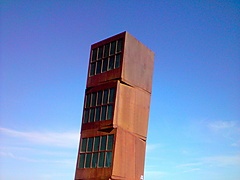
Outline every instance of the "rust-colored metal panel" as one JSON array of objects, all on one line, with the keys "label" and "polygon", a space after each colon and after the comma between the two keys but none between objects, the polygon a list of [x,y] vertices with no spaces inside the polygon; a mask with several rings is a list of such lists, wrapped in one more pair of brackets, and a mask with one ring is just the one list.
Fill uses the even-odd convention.
[{"label": "rust-colored metal panel", "polygon": [[118,127],[117,129],[115,146],[114,155],[113,167],[112,176],[116,178],[117,177],[120,179],[131,180],[131,179],[135,180],[140,179],[140,177],[144,175],[144,158],[145,160],[144,154],[145,156],[146,141],[144,141],[130,132]]},{"label": "rust-colored metal panel", "polygon": [[118,82],[117,94],[116,98],[115,111],[113,123],[114,125],[119,126],[145,139],[147,135],[148,125],[149,110],[150,98],[151,94],[139,88],[134,87]]},{"label": "rust-colored metal panel", "polygon": [[144,176],[144,171],[145,157],[146,145],[146,141],[138,137],[135,137],[135,150],[136,148],[135,153],[135,179],[141,180]]},{"label": "rust-colored metal panel", "polygon": [[76,172],[75,179],[78,180],[107,180],[111,178],[111,174],[112,170],[111,168],[88,168],[90,169],[85,169],[77,170]]},{"label": "rust-colored metal panel", "polygon": [[122,77],[123,81],[133,86],[135,86],[143,89],[151,93],[152,87],[152,77],[153,69],[154,57],[154,53],[134,37],[128,33],[126,33],[125,42],[124,55],[122,71]]}]

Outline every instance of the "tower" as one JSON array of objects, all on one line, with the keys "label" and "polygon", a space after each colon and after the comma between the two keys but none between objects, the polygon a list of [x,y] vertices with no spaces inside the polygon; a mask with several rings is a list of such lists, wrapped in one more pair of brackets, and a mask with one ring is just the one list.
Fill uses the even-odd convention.
[{"label": "tower", "polygon": [[75,180],[138,180],[143,179],[144,171],[145,154],[149,111],[152,86],[152,78],[154,58],[154,53],[127,32],[123,32],[94,44],[91,47],[89,62],[82,121],[81,132],[75,176]]}]

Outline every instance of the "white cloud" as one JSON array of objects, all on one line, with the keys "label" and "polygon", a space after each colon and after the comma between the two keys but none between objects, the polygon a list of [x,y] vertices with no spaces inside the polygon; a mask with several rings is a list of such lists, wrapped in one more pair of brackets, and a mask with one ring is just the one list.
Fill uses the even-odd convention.
[{"label": "white cloud", "polygon": [[145,179],[158,179],[167,175],[167,173],[166,172],[158,171],[145,171]]},{"label": "white cloud", "polygon": [[218,131],[221,130],[229,129],[233,128],[237,128],[237,124],[238,125],[236,121],[215,121],[208,124],[208,125],[210,129]]},{"label": "white cloud", "polygon": [[162,145],[160,143],[150,144],[147,143],[146,150],[148,152],[156,150],[160,150],[158,149],[162,147]]},{"label": "white cloud", "polygon": [[182,172],[184,173],[193,172],[194,171],[198,171],[202,169],[198,168],[191,168],[193,169],[189,169]]},{"label": "white cloud", "polygon": [[239,147],[240,145],[240,140],[237,141],[231,144],[231,146],[235,147]]},{"label": "white cloud", "polygon": [[[52,164],[64,164],[65,168],[67,166],[74,167],[76,159],[76,154],[79,141],[79,133],[71,131],[69,132],[26,132],[9,129],[0,127],[1,137],[0,157],[6,159],[14,159],[14,163],[19,161],[27,163],[35,163],[37,164],[42,163],[47,165]],[[13,161],[6,161],[5,164],[9,163]]]},{"label": "white cloud", "polygon": [[209,122],[207,125],[208,130],[210,130],[210,133],[214,134],[212,135],[217,135],[217,136],[225,139],[229,141],[229,145],[232,146],[239,146],[240,138],[240,122],[238,121],[224,121],[220,120],[222,121],[217,121]]},{"label": "white cloud", "polygon": [[202,158],[201,161],[206,164],[217,166],[239,166],[240,169],[240,154],[236,154],[238,155],[230,155],[226,156],[228,155],[220,156],[214,156]]},{"label": "white cloud", "polygon": [[0,157],[7,157],[14,158],[14,155],[12,153],[8,152],[6,152],[0,151]]},{"label": "white cloud", "polygon": [[0,131],[2,135],[2,138],[7,139],[14,139],[24,143],[30,142],[36,144],[52,146],[57,146],[71,148],[76,147],[79,137],[79,133],[77,132],[26,132],[9,129],[0,127]]},{"label": "white cloud", "polygon": [[72,163],[76,160],[72,159],[64,159],[62,158],[58,160],[53,160],[45,158],[47,159],[38,159],[23,157],[14,157],[14,159],[15,159],[27,162],[42,163],[49,163],[47,164],[52,163],[58,164],[71,165],[75,163]]},{"label": "white cloud", "polygon": [[176,166],[179,167],[193,167],[198,166],[203,164],[199,162],[195,162],[197,163],[186,163],[178,165]]},{"label": "white cloud", "polygon": [[201,162],[195,162],[193,163],[186,163],[177,165],[176,167],[182,171],[180,172],[186,173],[196,171],[202,170],[201,169],[200,167],[204,164]]}]

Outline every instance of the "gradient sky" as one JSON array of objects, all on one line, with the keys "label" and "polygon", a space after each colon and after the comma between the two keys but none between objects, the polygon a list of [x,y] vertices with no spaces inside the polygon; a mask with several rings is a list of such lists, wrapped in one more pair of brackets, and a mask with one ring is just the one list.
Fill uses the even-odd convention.
[{"label": "gradient sky", "polygon": [[73,179],[75,170],[84,93],[86,81],[90,45],[108,37],[126,30],[155,52],[155,62],[147,147],[145,171],[145,180],[240,180],[240,1],[229,0],[225,1],[206,0],[200,1],[166,1],[158,0],[154,1],[132,0],[115,1],[81,0],[28,0],[0,0],[1,14],[0,39],[0,95],[0,179],[5,180],[17,179],[21,180],[44,179],[50,180],[57,179],[62,180]]}]

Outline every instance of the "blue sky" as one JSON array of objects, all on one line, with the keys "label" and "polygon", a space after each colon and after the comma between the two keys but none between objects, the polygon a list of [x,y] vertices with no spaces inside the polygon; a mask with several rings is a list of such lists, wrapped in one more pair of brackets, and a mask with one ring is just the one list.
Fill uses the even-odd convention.
[{"label": "blue sky", "polygon": [[0,143],[0,179],[63,179],[73,179],[77,153],[83,101],[86,79],[90,45],[105,38],[126,30],[155,52],[155,61],[151,107],[147,145],[145,172],[145,180],[235,180],[240,179],[240,41],[240,1],[145,1],[141,0],[121,1],[83,1],[79,0],[67,1],[25,1],[1,0],[0,40]]}]

